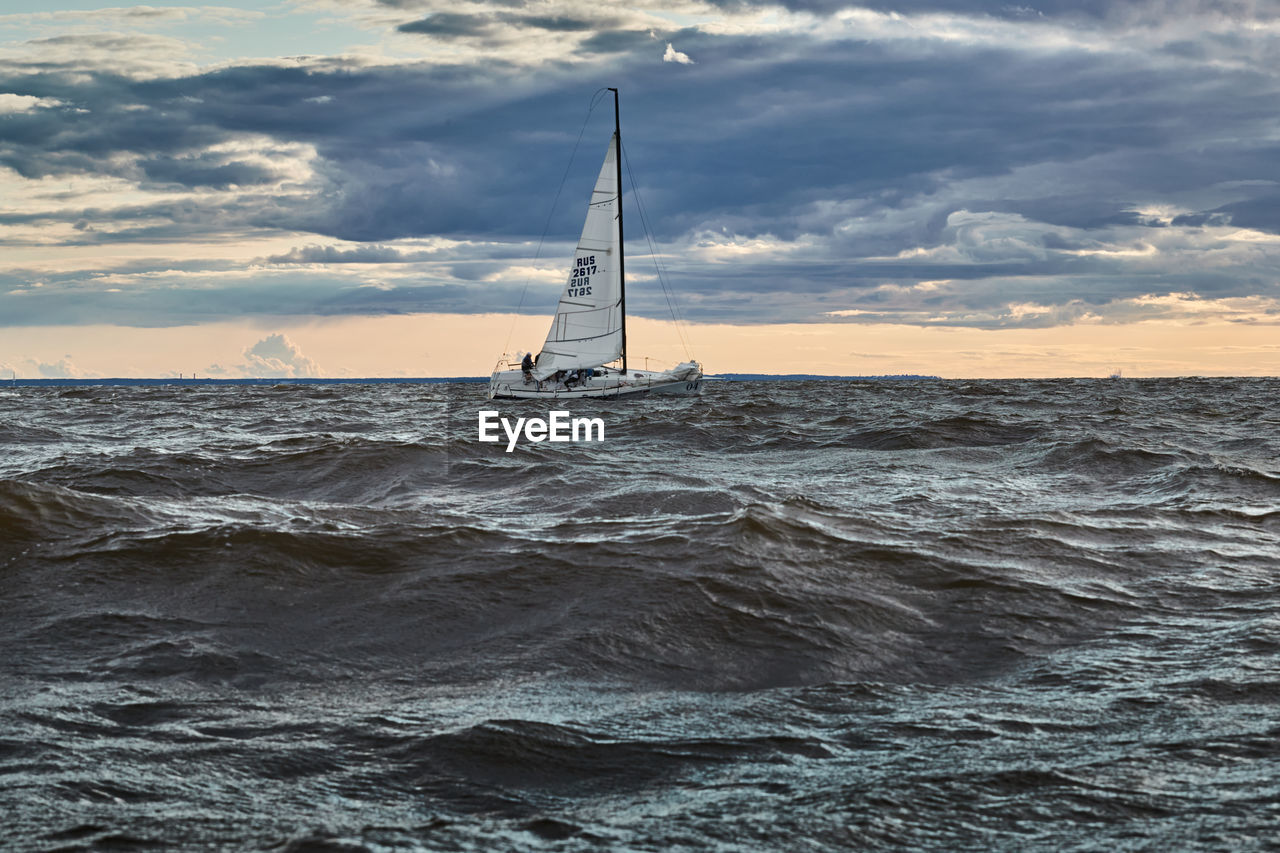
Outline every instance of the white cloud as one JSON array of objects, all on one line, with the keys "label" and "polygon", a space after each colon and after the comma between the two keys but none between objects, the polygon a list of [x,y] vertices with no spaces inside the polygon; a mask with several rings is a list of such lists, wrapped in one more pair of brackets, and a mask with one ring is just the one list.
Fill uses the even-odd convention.
[{"label": "white cloud", "polygon": [[50,108],[63,105],[62,101],[52,98],[6,93],[0,93],[0,115],[28,112],[38,108]]},{"label": "white cloud", "polygon": [[318,377],[323,374],[316,362],[303,354],[298,346],[283,333],[276,333],[264,338],[242,352],[248,363],[241,368],[244,375],[276,378],[293,377]]},{"label": "white cloud", "polygon": [[[564,263],[542,265],[524,264],[514,264],[495,271],[482,277],[483,281],[512,282],[533,282],[555,284],[562,284],[567,275]],[[635,278],[628,270],[628,280]]]},{"label": "white cloud", "polygon": [[68,354],[55,361],[44,361],[39,358],[27,356],[17,358],[13,361],[0,362],[0,380],[41,378],[45,379],[100,378],[102,373],[81,369],[71,361],[71,355]]},{"label": "white cloud", "polygon": [[52,363],[37,362],[36,366],[38,371],[43,378],[73,378],[81,375],[68,356]]},{"label": "white cloud", "polygon": [[665,52],[663,58],[663,62],[675,62],[681,64],[694,64],[693,60],[685,53],[675,50],[671,43],[667,43]]},{"label": "white cloud", "polygon": [[202,45],[177,38],[139,31],[114,32],[71,32],[19,42],[8,41],[0,44],[0,68],[7,70],[24,67],[33,62],[79,69],[108,71],[142,79],[182,76],[196,73],[200,67],[196,59],[206,52]]},{"label": "white cloud", "polygon": [[784,240],[768,233],[747,237],[726,231],[702,230],[692,235],[686,250],[689,256],[703,262],[720,264],[747,261],[764,261],[780,259],[790,254],[814,249],[817,244],[813,235],[805,234],[793,240]]}]

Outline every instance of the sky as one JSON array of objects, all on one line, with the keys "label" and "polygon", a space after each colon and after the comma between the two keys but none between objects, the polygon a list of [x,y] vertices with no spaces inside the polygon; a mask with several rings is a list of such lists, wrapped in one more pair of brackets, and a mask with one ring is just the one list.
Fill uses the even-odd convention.
[{"label": "sky", "polygon": [[694,356],[711,372],[921,373],[953,377],[1280,374],[1280,1],[1220,0],[981,2],[974,0],[728,0],[600,3],[595,0],[333,0],[105,7],[89,0],[0,0],[0,376],[486,376],[501,353],[540,347],[559,295],[614,118],[600,87],[619,87],[626,163],[630,354],[672,363]]}]

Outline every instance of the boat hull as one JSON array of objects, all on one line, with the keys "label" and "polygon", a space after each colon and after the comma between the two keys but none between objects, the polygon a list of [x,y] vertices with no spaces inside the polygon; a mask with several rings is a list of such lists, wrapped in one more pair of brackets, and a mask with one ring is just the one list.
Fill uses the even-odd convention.
[{"label": "boat hull", "polygon": [[563,384],[546,381],[540,384],[536,382],[526,382],[520,370],[499,370],[491,376],[488,399],[539,399],[563,401],[581,399],[636,397],[656,394],[690,396],[700,394],[703,381],[702,371],[694,368],[663,373],[650,373],[642,371],[629,371],[625,374],[611,373],[593,378],[582,384],[566,388]]}]

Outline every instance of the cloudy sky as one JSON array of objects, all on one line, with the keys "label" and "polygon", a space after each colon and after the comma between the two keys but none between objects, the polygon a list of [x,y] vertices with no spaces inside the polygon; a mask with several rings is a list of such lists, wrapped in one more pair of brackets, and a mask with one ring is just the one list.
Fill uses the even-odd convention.
[{"label": "cloudy sky", "polygon": [[[1280,3],[1245,0],[1017,0],[817,0],[600,3],[596,0],[336,0],[108,7],[81,0],[0,3],[0,371],[21,375],[485,375],[500,352],[539,346],[555,304],[613,121],[610,101],[590,108],[600,86],[621,88],[626,155],[694,355],[712,372],[928,373],[953,376],[1240,374],[1280,374]],[[635,208],[627,209],[632,352],[684,359]]]}]

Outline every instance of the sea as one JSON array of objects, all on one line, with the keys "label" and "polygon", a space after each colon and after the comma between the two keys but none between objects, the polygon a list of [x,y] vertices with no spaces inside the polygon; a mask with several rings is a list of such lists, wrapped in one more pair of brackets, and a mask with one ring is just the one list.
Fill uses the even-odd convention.
[{"label": "sea", "polygon": [[310,851],[1029,850],[1265,850],[1280,843],[1280,379],[1118,379],[1107,380],[706,382],[700,397],[571,403],[565,410],[603,422],[602,441],[480,443],[478,412],[547,418],[545,403],[485,401],[482,384],[310,384],[0,387],[0,846],[14,850],[197,849]]}]

